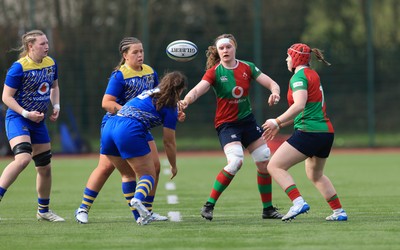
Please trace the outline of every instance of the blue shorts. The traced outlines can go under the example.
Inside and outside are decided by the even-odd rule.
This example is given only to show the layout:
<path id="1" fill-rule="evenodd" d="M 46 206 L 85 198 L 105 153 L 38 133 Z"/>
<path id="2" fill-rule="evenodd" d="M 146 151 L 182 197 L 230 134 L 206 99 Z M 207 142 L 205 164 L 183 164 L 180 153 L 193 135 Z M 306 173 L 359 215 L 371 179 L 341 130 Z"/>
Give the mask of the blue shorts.
<path id="1" fill-rule="evenodd" d="M 5 122 L 6 126 L 6 133 L 9 140 L 22 135 L 26 135 L 30 136 L 32 144 L 40 144 L 49 143 L 50 139 L 47 128 L 45 124 L 44 120 L 39 123 L 33 122 L 21 116 L 10 116 L 12 117 L 7 117 Z"/>
<path id="2" fill-rule="evenodd" d="M 221 124 L 216 130 L 217 130 L 218 135 L 222 149 L 228 143 L 236 141 L 240 141 L 242 145 L 246 148 L 252 143 L 257 140 L 261 137 L 263 132 L 262 128 L 257 125 L 255 118 L 253 114 L 252 114 L 239 121 Z"/>
<path id="3" fill-rule="evenodd" d="M 110 115 L 106 114 L 103 118 L 101 124 L 100 135 L 104 134 L 103 133 L 103 129 L 107 121 L 111 116 L 112 118 L 112 115 Z M 154 137 L 152 135 L 150 131 L 148 131 L 146 137 L 147 142 L 154 141 Z M 101 138 L 100 141 L 100 152 L 102 148 Z"/>
<path id="4" fill-rule="evenodd" d="M 305 155 L 309 157 L 315 156 L 321 158 L 328 158 L 333 144 L 334 138 L 334 133 L 324 133 L 304 132 L 299 130 L 295 130 L 291 137 L 286 141 L 299 151 Z"/>
<path id="5" fill-rule="evenodd" d="M 111 116 L 108 120 L 102 130 L 101 141 L 101 145 L 100 153 L 106 155 L 119 156 L 123 159 L 127 159 L 135 157 L 143 156 L 151 152 L 148 142 L 147 137 L 149 133 L 147 129 L 140 122 L 135 119 L 117 116 Z"/>

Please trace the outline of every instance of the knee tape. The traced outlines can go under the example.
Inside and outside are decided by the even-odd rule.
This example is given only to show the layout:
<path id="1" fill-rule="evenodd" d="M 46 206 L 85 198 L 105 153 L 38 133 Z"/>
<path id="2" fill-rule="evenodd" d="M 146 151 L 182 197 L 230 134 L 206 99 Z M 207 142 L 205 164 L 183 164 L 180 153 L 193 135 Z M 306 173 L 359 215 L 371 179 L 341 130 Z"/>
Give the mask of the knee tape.
<path id="1" fill-rule="evenodd" d="M 51 163 L 52 154 L 50 150 L 48 150 L 33 157 L 34 163 L 35 161 L 35 166 L 38 167 L 42 166 L 46 166 Z"/>
<path id="2" fill-rule="evenodd" d="M 252 157 L 255 162 L 261 162 L 266 161 L 270 159 L 270 151 L 269 147 L 265 144 L 262 145 L 256 149 L 251 153 Z"/>
<path id="3" fill-rule="evenodd" d="M 240 169 L 242 165 L 244 157 L 244 154 L 242 146 L 238 144 L 237 144 L 230 146 L 224 150 L 227 158 L 228 164 L 223 169 L 232 175 L 235 175 Z"/>
<path id="4" fill-rule="evenodd" d="M 23 142 L 21 143 L 20 143 L 14 146 L 12 150 L 15 156 L 16 155 L 22 153 L 27 153 L 31 154 L 32 152 L 32 147 L 31 143 L 27 142 Z"/>

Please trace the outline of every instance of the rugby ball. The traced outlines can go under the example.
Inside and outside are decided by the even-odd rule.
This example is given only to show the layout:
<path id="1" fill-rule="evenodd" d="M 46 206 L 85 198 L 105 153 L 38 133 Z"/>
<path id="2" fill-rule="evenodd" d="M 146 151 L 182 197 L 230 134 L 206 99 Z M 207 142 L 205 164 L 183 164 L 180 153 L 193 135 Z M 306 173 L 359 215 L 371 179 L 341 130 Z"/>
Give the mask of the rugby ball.
<path id="1" fill-rule="evenodd" d="M 186 40 L 177 40 L 172 42 L 168 45 L 166 49 L 166 53 L 168 57 L 176 61 L 181 62 L 186 62 L 191 60 L 195 58 L 198 52 L 198 48 L 197 47 L 193 42 Z"/>

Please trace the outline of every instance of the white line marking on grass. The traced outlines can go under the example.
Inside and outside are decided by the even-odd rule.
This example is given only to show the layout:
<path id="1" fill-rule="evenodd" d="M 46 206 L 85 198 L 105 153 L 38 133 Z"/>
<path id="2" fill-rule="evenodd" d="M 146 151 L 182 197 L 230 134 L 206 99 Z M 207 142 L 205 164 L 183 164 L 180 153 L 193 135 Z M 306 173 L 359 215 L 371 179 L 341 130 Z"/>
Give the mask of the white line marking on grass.
<path id="1" fill-rule="evenodd" d="M 170 220 L 171 221 L 175 222 L 179 222 L 182 221 L 181 215 L 180 212 L 176 211 L 170 211 L 169 213 L 168 211 L 168 216 Z"/>
<path id="2" fill-rule="evenodd" d="M 167 203 L 170 204 L 176 204 L 180 203 L 178 201 L 178 196 L 176 195 L 168 195 L 167 198 Z"/>
<path id="3" fill-rule="evenodd" d="M 169 211 L 168 214 L 169 220 L 173 222 L 178 222 L 182 221 L 182 217 L 179 211 Z M 165 159 L 161 161 L 161 166 L 163 167 L 162 171 L 164 175 L 171 175 L 170 165 L 168 160 L 166 159 Z M 179 203 L 177 195 L 167 195 L 167 203 L 170 204 L 177 204 Z M 174 182 L 172 181 L 168 182 L 166 182 L 165 187 L 166 190 L 169 191 L 176 190 L 176 186 Z"/>
<path id="4" fill-rule="evenodd" d="M 174 182 L 167 182 L 165 185 L 166 190 L 176 190 L 176 186 Z"/>

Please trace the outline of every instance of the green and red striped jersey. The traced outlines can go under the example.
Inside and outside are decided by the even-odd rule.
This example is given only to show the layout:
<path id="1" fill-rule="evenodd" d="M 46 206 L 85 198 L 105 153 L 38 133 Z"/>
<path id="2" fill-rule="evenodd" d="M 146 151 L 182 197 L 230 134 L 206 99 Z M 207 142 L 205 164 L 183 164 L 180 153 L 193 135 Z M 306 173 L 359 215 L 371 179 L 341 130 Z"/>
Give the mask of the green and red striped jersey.
<path id="1" fill-rule="evenodd" d="M 289 106 L 290 106 L 294 103 L 293 96 L 293 92 L 300 90 L 307 90 L 308 94 L 308 99 L 305 107 L 303 111 L 295 117 L 294 122 L 294 128 L 302 131 L 309 132 L 324 132 L 333 133 L 334 129 L 330 120 L 326 114 L 326 104 L 324 99 L 324 95 L 322 86 L 320 82 L 320 78 L 317 72 L 309 68 L 303 68 L 294 74 L 289 81 L 289 85 L 287 97 Z"/>
<path id="2" fill-rule="evenodd" d="M 262 73 L 253 63 L 240 60 L 238 60 L 237 66 L 232 69 L 225 68 L 222 64 L 218 64 L 207 70 L 202 79 L 210 83 L 216 95 L 217 102 L 216 113 L 214 123 L 216 128 L 222 124 L 222 123 L 238 121 L 244 118 L 252 113 L 251 103 L 249 97 L 250 86 L 252 79 L 255 79 Z"/>

